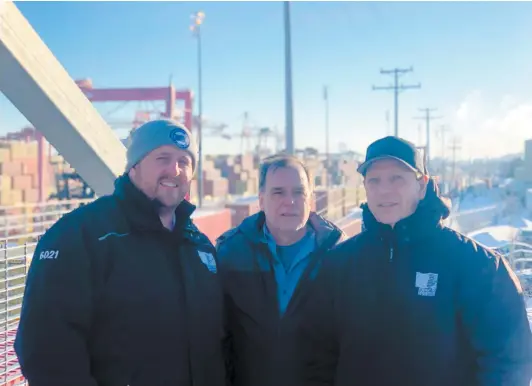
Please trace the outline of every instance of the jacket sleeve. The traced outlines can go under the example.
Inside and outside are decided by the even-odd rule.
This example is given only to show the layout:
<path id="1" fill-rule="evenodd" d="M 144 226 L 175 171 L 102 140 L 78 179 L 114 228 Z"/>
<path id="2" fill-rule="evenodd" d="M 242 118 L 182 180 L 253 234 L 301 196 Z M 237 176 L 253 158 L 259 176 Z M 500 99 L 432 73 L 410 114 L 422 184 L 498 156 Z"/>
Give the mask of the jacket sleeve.
<path id="1" fill-rule="evenodd" d="M 227 306 L 225 306 L 224 311 L 224 323 L 225 321 L 224 330 L 224 338 L 223 343 L 224 359 L 226 374 L 226 386 L 230 386 L 234 384 L 234 380 L 235 376 L 234 371 L 234 365 L 233 361 L 234 355 L 234 348 L 232 332 L 230 328 L 229 329 L 230 324 L 229 316 L 227 310 Z M 226 302 L 225 298 L 223 302 Z"/>
<path id="2" fill-rule="evenodd" d="M 475 351 L 478 372 L 475 380 L 479 386 L 494 386 L 498 385 L 529 386 L 532 378 L 531 365 L 532 336 L 528 320 L 521 287 L 518 279 L 509 266 L 508 262 L 501 256 L 477 246 L 478 249 L 466 256 L 459 256 L 460 260 L 458 264 L 462 266 L 459 289 L 459 312 L 470 343 Z"/>
<path id="3" fill-rule="evenodd" d="M 317 386 L 334 385 L 337 364 L 339 353 L 339 344 L 336 331 L 334 287 L 336 282 L 333 267 L 325 264 L 320 271 L 310 290 L 310 297 L 303 307 L 297 335 L 298 365 L 299 366 L 301 383 L 307 386 Z"/>
<path id="4" fill-rule="evenodd" d="M 40 240 L 35 250 L 27 278 L 20 320 L 14 347 L 24 376 L 31 386 L 98 386 L 90 374 L 90 362 L 87 343 L 91 322 L 92 310 L 91 265 L 79 224 L 71 222 L 68 215 L 58 221 Z"/>
<path id="5" fill-rule="evenodd" d="M 223 345 L 226 375 L 226 385 L 229 386 L 233 385 L 235 380 L 234 357 L 234 348 L 233 337 L 231 328 L 232 324 L 231 321 L 230 300 L 226 290 L 225 281 L 225 262 L 227 250 L 226 248 L 220 248 L 222 241 L 220 237 L 216 243 L 217 258 L 219 265 L 219 272 L 222 284 L 224 301 L 224 336 Z"/>

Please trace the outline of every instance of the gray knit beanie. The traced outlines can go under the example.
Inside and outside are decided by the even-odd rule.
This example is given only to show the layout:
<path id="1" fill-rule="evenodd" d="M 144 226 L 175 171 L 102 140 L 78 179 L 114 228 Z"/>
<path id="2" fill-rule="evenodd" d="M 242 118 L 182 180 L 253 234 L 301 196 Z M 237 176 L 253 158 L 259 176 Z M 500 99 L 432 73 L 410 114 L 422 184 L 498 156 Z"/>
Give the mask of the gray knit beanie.
<path id="1" fill-rule="evenodd" d="M 152 151 L 162 146 L 171 145 L 188 152 L 192 159 L 193 170 L 195 170 L 198 154 L 198 148 L 195 140 L 188 129 L 183 125 L 175 121 L 167 119 L 160 119 L 147 122 L 139 127 L 131 133 L 130 143 L 127 149 L 127 158 L 126 173 L 138 163 L 148 154 Z"/>

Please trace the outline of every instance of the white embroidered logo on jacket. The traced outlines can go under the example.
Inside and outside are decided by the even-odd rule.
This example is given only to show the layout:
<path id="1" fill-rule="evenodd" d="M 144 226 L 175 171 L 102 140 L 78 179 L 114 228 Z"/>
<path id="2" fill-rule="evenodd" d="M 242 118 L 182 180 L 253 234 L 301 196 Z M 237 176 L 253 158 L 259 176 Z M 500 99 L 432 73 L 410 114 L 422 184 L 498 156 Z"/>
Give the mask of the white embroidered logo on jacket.
<path id="1" fill-rule="evenodd" d="M 418 296 L 435 296 L 437 290 L 438 278 L 438 273 L 424 273 L 416 272 L 416 278 L 415 285 L 418 290 Z"/>
<path id="2" fill-rule="evenodd" d="M 212 254 L 207 252 L 199 251 L 198 252 L 199 256 L 203 264 L 208 268 L 210 272 L 215 273 L 217 273 L 217 269 L 216 262 Z"/>

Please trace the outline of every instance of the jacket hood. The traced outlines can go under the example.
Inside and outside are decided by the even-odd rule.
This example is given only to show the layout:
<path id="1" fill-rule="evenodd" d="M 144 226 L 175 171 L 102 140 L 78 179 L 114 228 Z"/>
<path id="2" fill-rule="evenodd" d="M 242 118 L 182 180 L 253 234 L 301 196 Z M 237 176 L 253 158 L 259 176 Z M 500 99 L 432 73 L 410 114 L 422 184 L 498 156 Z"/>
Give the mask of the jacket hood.
<path id="1" fill-rule="evenodd" d="M 344 233 L 335 225 L 321 216 L 312 211 L 309 217 L 308 224 L 312 227 L 316 234 L 316 240 L 318 247 L 324 244 L 331 237 L 336 237 L 340 240 L 346 239 Z M 248 239 L 253 243 L 257 244 L 266 241 L 264 236 L 263 227 L 265 223 L 265 215 L 263 211 L 257 213 L 244 219 L 237 229 Z"/>
<path id="2" fill-rule="evenodd" d="M 451 210 L 450 202 L 447 199 L 440 197 L 439 190 L 432 177 L 427 184 L 427 191 L 424 199 L 420 201 L 416 210 L 412 215 L 400 221 L 395 225 L 418 226 L 420 231 L 428 227 L 440 225 L 443 220 L 449 217 Z M 360 206 L 364 210 L 362 215 L 363 219 L 364 228 L 369 230 L 385 226 L 384 224 L 379 223 L 371 212 L 366 202 Z"/>

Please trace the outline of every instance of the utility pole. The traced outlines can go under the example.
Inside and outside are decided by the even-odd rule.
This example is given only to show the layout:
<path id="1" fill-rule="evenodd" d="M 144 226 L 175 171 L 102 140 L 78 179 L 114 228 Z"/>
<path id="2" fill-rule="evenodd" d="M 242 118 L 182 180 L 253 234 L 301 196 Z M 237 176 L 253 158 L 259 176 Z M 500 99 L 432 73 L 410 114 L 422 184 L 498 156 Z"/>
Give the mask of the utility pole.
<path id="1" fill-rule="evenodd" d="M 445 182 L 446 167 L 445 152 L 445 133 L 450 131 L 448 127 L 444 125 L 441 125 L 439 130 L 438 133 L 441 138 L 442 153 L 441 156 L 442 160 L 441 164 L 442 170 L 441 176 L 442 174 L 442 182 Z"/>
<path id="2" fill-rule="evenodd" d="M 325 106 L 325 130 L 326 140 L 325 144 L 326 150 L 326 169 L 327 187 L 331 186 L 330 185 L 330 161 L 329 138 L 329 108 L 328 91 L 328 87 L 324 85 L 323 91 L 323 95 Z"/>
<path id="3" fill-rule="evenodd" d="M 452 142 L 452 146 L 449 147 L 452 149 L 452 157 L 453 161 L 452 172 L 452 181 L 454 187 L 456 184 L 456 151 L 461 149 L 461 145 L 458 142 L 458 141 L 457 137 L 454 137 Z"/>
<path id="4" fill-rule="evenodd" d="M 440 119 L 441 117 L 430 116 L 431 111 L 435 111 L 437 109 L 431 108 L 426 108 L 418 110 L 425 112 L 425 116 L 423 117 L 416 117 L 413 119 L 420 119 L 425 120 L 426 124 L 426 150 L 427 170 L 429 170 L 430 160 L 430 121 L 434 119 Z"/>
<path id="5" fill-rule="evenodd" d="M 204 12 L 198 11 L 192 17 L 193 23 L 190 28 L 197 40 L 197 55 L 198 77 L 198 165 L 197 172 L 198 208 L 202 208 L 203 198 L 203 171 L 202 130 L 202 119 L 203 121 L 202 112 L 202 56 L 201 33 L 201 26 L 205 17 Z M 187 129 L 192 130 L 192 127 Z"/>
<path id="6" fill-rule="evenodd" d="M 295 155 L 294 138 L 293 115 L 293 105 L 292 82 L 292 72 L 291 49 L 291 37 L 290 14 L 290 1 L 284 1 L 284 26 L 285 38 L 284 36 L 285 44 L 285 131 L 285 142 L 287 154 Z"/>
<path id="7" fill-rule="evenodd" d="M 394 74 L 394 85 L 386 86 L 388 87 L 373 86 L 373 91 L 380 90 L 394 90 L 394 135 L 398 138 L 398 101 L 399 93 L 406 90 L 411 89 L 417 89 L 421 88 L 421 84 L 419 83 L 416 85 L 407 85 L 399 84 L 399 77 L 404 74 L 409 72 L 413 72 L 413 66 L 407 69 L 395 68 L 391 70 L 385 70 L 381 69 L 380 72 L 382 74 Z"/>

